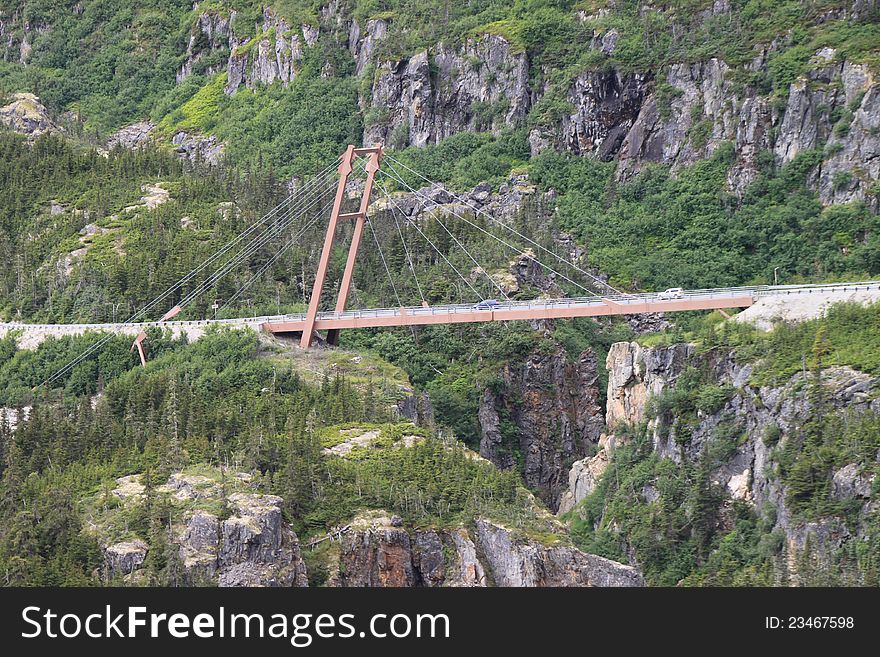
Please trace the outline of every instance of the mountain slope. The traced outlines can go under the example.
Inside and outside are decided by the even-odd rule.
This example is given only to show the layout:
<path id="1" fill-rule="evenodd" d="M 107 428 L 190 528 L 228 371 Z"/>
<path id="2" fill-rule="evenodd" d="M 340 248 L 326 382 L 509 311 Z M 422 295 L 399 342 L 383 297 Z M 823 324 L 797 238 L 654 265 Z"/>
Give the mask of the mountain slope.
<path id="1" fill-rule="evenodd" d="M 376 239 L 359 255 L 350 302 L 361 307 L 476 301 L 501 289 L 513 299 L 583 293 L 559 276 L 534 266 L 523 242 L 506 247 L 453 213 L 462 209 L 449 191 L 620 289 L 634 290 L 866 278 L 880 275 L 880 113 L 878 8 L 872 0 L 675 0 L 670 2 L 501 0 L 448 1 L 168 0 L 0 0 L 0 122 L 0 158 L 0 316 L 7 321 L 83 322 L 124 320 L 260 218 L 353 143 L 382 141 L 394 158 L 437 184 L 401 169 L 402 183 L 383 176 L 369 212 Z M 874 310 L 843 310 L 828 319 L 760 337 L 713 314 L 344 332 L 343 350 L 301 354 L 239 334 L 210 335 L 194 345 L 151 334 L 151 363 L 143 372 L 121 336 L 37 394 L 32 387 L 83 350 L 91 338 L 64 338 L 25 352 L 12 332 L 0 341 L 0 472 L 0 559 L 18 583 L 97 583 L 101 564 L 132 582 L 178 581 L 180 552 L 215 549 L 217 533 L 247 522 L 247 508 L 180 508 L 160 495 L 151 509 L 112 502 L 119 478 L 139 475 L 167 487 L 196 470 L 216 484 L 228 467 L 255 478 L 254 495 L 278 495 L 283 523 L 263 536 L 286 549 L 281 569 L 239 553 L 216 560 L 208 578 L 277 572 L 284 582 L 303 582 L 293 534 L 305 540 L 350 522 L 357 526 L 340 549 L 302 556 L 315 583 L 478 583 L 577 583 L 600 582 L 571 578 L 602 555 L 633 564 L 652 584 L 870 583 L 876 581 L 875 445 Z M 259 250 L 187 308 L 185 316 L 236 315 L 297 311 L 307 299 L 324 231 L 315 224 L 282 254 L 280 243 Z M 427 444 L 354 449 L 400 413 L 419 419 Z M 626 369 L 599 365 L 620 352 L 651 354 L 656 393 Z M 342 277 L 349 225 L 330 259 L 326 304 Z M 628 426 L 614 426 L 616 407 L 605 399 L 630 386 Z M 372 568 L 388 548 L 398 556 L 390 573 Z M 570 530 L 548 515 L 559 505 L 572 511 Z M 448 452 L 450 434 L 493 463 L 487 465 L 459 446 Z M 391 465 L 405 470 L 404 486 L 392 486 Z M 401 227 L 385 192 L 406 210 Z M 58 509 L 45 506 L 55 496 L 78 501 Z M 205 282 L 196 277 L 169 304 Z M 107 520 L 108 535 L 83 530 Z M 131 518 L 138 531 L 116 536 Z"/>

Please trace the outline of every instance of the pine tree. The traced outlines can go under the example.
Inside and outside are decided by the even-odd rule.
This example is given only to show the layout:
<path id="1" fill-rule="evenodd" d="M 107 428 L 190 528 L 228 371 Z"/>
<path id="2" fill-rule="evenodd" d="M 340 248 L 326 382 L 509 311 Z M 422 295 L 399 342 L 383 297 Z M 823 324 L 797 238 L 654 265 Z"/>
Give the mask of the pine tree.
<path id="1" fill-rule="evenodd" d="M 708 454 L 708 446 L 703 451 L 697 465 L 693 487 L 693 508 L 691 520 L 692 532 L 697 545 L 699 558 L 704 560 L 716 529 L 718 512 L 721 500 L 719 492 L 711 479 L 712 464 Z"/>

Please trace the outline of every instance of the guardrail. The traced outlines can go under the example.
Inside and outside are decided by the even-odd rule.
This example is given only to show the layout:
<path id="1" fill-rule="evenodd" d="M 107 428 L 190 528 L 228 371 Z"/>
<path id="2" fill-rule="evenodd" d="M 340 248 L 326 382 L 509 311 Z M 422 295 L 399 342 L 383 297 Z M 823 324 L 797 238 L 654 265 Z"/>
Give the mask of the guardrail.
<path id="1" fill-rule="evenodd" d="M 448 315 L 462 313 L 472 313 L 476 310 L 495 311 L 531 309 L 569 308 L 576 305 L 602 305 L 604 298 L 623 306 L 657 300 L 659 293 L 636 293 L 586 297 L 501 302 L 490 309 L 477 309 L 475 304 L 455 304 L 425 307 L 383 308 L 345 311 L 340 313 L 330 311 L 318 313 L 318 319 L 374 318 L 399 316 L 402 312 L 408 315 Z M 260 325 L 267 322 L 296 322 L 305 320 L 305 312 L 292 314 L 210 320 L 190 320 L 159 322 L 115 323 L 57 324 L 0 323 L 0 327 L 12 330 L 56 330 L 63 327 L 72 330 L 96 330 L 111 331 L 125 329 L 139 330 L 154 327 L 162 327 L 183 329 L 214 325 Z M 684 291 L 680 299 L 737 297 L 747 295 L 757 297 L 871 290 L 880 290 L 880 281 L 873 280 L 864 282 L 766 286 L 746 286 L 727 288 L 712 288 Z"/>

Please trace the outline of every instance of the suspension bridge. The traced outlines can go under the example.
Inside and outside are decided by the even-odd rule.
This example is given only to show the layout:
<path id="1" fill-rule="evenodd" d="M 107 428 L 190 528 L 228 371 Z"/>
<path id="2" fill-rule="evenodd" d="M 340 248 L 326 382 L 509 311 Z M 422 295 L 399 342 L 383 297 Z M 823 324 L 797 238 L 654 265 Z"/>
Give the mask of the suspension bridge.
<path id="1" fill-rule="evenodd" d="M 575 259 L 559 255 L 464 196 L 445 192 L 452 201 L 441 203 L 425 192 L 435 183 L 377 146 L 362 148 L 351 146 L 337 159 L 196 267 L 123 322 L 87 324 L 42 324 L 0 323 L 0 336 L 12 330 L 20 332 L 19 345 L 31 348 L 47 337 L 95 332 L 97 340 L 43 383 L 58 380 L 96 352 L 115 334 L 134 335 L 132 349 L 137 351 L 143 365 L 147 364 L 146 331 L 153 326 L 197 338 L 211 325 L 253 328 L 273 334 L 294 336 L 303 349 L 312 346 L 318 331 L 326 331 L 326 343 L 336 345 L 340 330 L 366 328 L 525 320 L 530 321 L 581 317 L 744 308 L 767 296 L 815 294 L 839 291 L 880 290 L 880 282 L 790 286 L 760 286 L 674 291 L 670 293 L 624 293 L 582 267 Z M 274 253 L 218 309 L 237 308 L 235 304 L 252 285 L 311 230 L 319 230 L 325 221 L 326 228 L 307 310 L 301 313 L 227 319 L 175 320 L 195 300 L 207 297 L 231 272 L 245 268 L 257 256 L 274 247 Z M 515 301 L 448 226 L 451 220 L 485 235 L 504 251 L 532 262 L 569 296 Z M 387 308 L 347 309 L 357 258 L 366 233 L 388 277 L 396 306 Z M 423 291 L 416 270 L 416 254 L 428 250 L 460 280 L 470 300 L 466 303 L 430 305 Z M 374 225 L 374 214 L 386 217 L 388 234 L 399 237 L 407 269 L 411 272 L 420 304 L 404 304 Z M 321 309 L 329 266 L 340 224 L 353 223 L 344 269 L 339 282 L 333 310 Z M 394 190 L 402 191 L 417 203 L 418 210 L 404 208 Z M 435 236 L 439 234 L 456 254 L 443 250 L 428 233 L 432 221 Z M 416 187 L 407 180 L 417 180 L 428 187 Z M 403 227 L 416 238 L 407 242 Z M 371 199 L 375 193 L 381 194 L 381 203 Z M 469 263 L 466 276 L 461 263 Z M 170 308 L 153 320 L 163 307 Z"/>

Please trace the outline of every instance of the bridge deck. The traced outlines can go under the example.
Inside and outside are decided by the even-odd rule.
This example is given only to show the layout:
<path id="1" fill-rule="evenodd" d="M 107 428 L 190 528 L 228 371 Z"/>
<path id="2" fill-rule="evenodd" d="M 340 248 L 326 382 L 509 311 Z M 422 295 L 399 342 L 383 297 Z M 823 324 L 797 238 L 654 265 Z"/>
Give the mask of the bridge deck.
<path id="1" fill-rule="evenodd" d="M 314 327 L 321 330 L 397 326 L 582 317 L 609 315 L 718 309 L 750 306 L 761 297 L 784 297 L 788 295 L 833 294 L 880 289 L 880 281 L 866 281 L 856 283 L 780 286 L 763 286 L 686 291 L 681 299 L 661 300 L 657 294 L 643 294 L 596 298 L 555 299 L 502 303 L 491 310 L 477 310 L 472 304 L 425 307 L 393 308 L 319 313 Z M 195 340 L 211 325 L 257 329 L 261 328 L 272 333 L 302 332 L 306 315 L 297 314 L 213 320 L 156 321 L 135 323 L 53 324 L 0 323 L 0 338 L 11 331 L 22 333 L 19 348 L 35 348 L 45 337 L 83 334 L 90 331 L 130 334 L 134 335 L 149 327 L 169 329 L 176 335 L 185 333 Z"/>
<path id="2" fill-rule="evenodd" d="M 753 296 L 744 294 L 708 293 L 701 295 L 686 295 L 681 299 L 659 300 L 656 295 L 635 295 L 631 297 L 539 300 L 521 303 L 513 302 L 500 304 L 491 309 L 478 309 L 473 305 L 466 305 L 365 310 L 340 313 L 320 313 L 315 324 L 315 329 L 343 329 L 500 321 L 531 320 L 661 312 L 675 312 L 752 306 Z M 262 325 L 264 330 L 273 333 L 302 332 L 305 327 L 305 317 L 291 316 L 278 320 L 269 320 Z"/>

